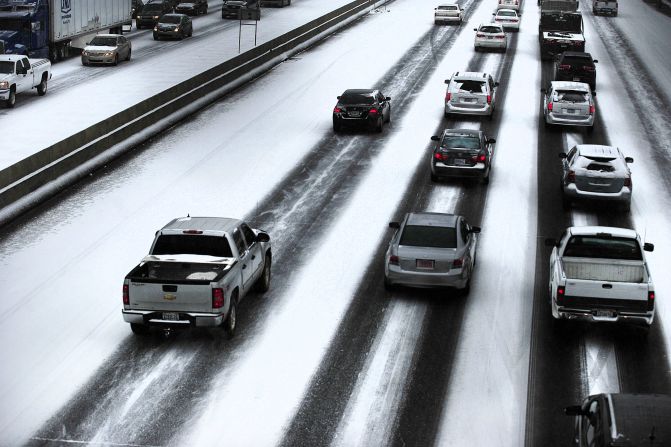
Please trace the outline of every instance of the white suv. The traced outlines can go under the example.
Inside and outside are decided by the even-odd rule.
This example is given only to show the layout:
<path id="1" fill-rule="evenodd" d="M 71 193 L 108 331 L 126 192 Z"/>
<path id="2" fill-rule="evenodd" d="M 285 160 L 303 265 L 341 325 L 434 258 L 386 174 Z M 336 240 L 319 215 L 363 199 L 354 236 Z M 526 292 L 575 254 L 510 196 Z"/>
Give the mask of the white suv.
<path id="1" fill-rule="evenodd" d="M 499 83 L 494 81 L 491 75 L 481 72 L 455 72 L 451 78 L 444 81 L 448 85 L 445 100 L 445 115 L 456 114 L 483 115 L 491 117 L 492 119 L 495 108 L 496 100 L 496 89 Z"/>
<path id="2" fill-rule="evenodd" d="M 462 20 L 462 10 L 458 3 L 448 3 L 446 4 L 442 4 L 435 8 L 434 13 L 434 21 L 436 25 L 441 24 L 452 23 L 456 23 L 461 24 Z"/>

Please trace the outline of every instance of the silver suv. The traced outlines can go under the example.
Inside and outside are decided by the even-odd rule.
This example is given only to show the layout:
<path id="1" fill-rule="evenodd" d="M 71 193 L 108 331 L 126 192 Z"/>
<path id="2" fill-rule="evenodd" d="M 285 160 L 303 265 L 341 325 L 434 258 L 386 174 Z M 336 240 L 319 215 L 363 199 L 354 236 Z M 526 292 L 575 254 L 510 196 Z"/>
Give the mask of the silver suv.
<path id="1" fill-rule="evenodd" d="M 553 81 L 548 89 L 541 89 L 541 92 L 545 93 L 543 110 L 546 126 L 555 125 L 584 126 L 588 127 L 588 130 L 592 130 L 594 124 L 595 114 L 595 102 L 589 85 L 583 82 Z"/>
<path id="2" fill-rule="evenodd" d="M 568 153 L 560 153 L 559 155 L 562 160 L 563 170 L 561 180 L 564 207 L 568 208 L 573 200 L 580 199 L 586 199 L 622 202 L 627 210 L 630 206 L 632 190 L 631 172 L 627 164 L 635 161 L 630 157 L 625 157 L 618 148 L 604 145 L 581 144 L 573 147 Z"/>
<path id="3" fill-rule="evenodd" d="M 491 75 L 481 72 L 455 72 L 451 78 L 444 81 L 448 85 L 445 100 L 445 115 L 456 114 L 483 115 L 492 118 L 495 109 L 496 99 L 496 89 L 499 83 L 494 81 Z"/>

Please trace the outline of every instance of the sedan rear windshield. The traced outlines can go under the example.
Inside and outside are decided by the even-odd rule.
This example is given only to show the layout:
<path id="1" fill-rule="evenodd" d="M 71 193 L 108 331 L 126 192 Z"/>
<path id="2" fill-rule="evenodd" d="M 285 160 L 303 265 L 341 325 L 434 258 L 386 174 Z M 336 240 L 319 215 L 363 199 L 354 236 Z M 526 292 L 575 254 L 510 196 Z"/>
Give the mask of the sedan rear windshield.
<path id="1" fill-rule="evenodd" d="M 499 11 L 497 15 L 500 16 L 516 17 L 517 16 L 516 12 L 512 11 Z"/>
<path id="2" fill-rule="evenodd" d="M 642 260 L 642 255 L 639 244 L 635 239 L 612 237 L 588 236 L 572 236 L 569 241 L 564 252 L 564 256 L 569 257 L 576 257 L 599 258 L 627 260 Z"/>
<path id="3" fill-rule="evenodd" d="M 440 145 L 445 148 L 455 148 L 476 149 L 480 149 L 480 140 L 477 136 L 463 135 L 445 135 Z"/>
<path id="4" fill-rule="evenodd" d="M 113 47 L 117 45 L 117 41 L 116 37 L 105 37 L 95 36 L 90 43 L 91 46 L 108 46 Z"/>
<path id="5" fill-rule="evenodd" d="M 160 235 L 151 254 L 156 255 L 166 255 L 183 254 L 204 255 L 220 257 L 233 257 L 232 252 L 227 239 L 223 236 L 181 235 Z"/>
<path id="6" fill-rule="evenodd" d="M 438 6 L 437 10 L 448 10 L 453 11 L 458 9 L 457 6 L 448 5 L 446 6 Z"/>
<path id="7" fill-rule="evenodd" d="M 350 93 L 342 96 L 339 101 L 342 104 L 363 104 L 370 105 L 374 103 L 374 97 L 370 94 L 363 93 L 359 94 L 355 93 Z"/>
<path id="8" fill-rule="evenodd" d="M 561 64 L 566 64 L 574 66 L 594 66 L 593 60 L 589 57 L 579 56 L 566 56 L 561 60 Z"/>
<path id="9" fill-rule="evenodd" d="M 178 16 L 164 16 L 160 18 L 159 22 L 162 23 L 176 24 L 180 23 L 182 17 Z"/>
<path id="10" fill-rule="evenodd" d="M 556 90 L 554 96 L 554 101 L 577 102 L 588 102 L 588 96 L 587 92 L 571 90 Z"/>
<path id="11" fill-rule="evenodd" d="M 477 31 L 484 33 L 501 33 L 503 32 L 501 28 L 500 27 L 492 26 L 483 26 Z"/>
<path id="12" fill-rule="evenodd" d="M 418 225 L 406 225 L 398 245 L 409 246 L 439 248 L 457 248 L 456 229 L 451 227 L 423 226 Z"/>
<path id="13" fill-rule="evenodd" d="M 468 80 L 453 80 L 454 90 L 463 91 L 467 91 L 471 93 L 486 93 L 486 81 Z"/>

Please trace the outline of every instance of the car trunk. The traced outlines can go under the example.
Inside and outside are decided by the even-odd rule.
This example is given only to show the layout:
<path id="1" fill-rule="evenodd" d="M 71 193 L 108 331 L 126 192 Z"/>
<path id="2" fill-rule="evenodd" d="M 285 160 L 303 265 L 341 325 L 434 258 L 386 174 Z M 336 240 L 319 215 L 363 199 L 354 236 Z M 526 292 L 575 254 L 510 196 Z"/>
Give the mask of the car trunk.
<path id="1" fill-rule="evenodd" d="M 370 104 L 356 104 L 352 105 L 342 105 L 341 109 L 344 116 L 351 118 L 365 118 L 368 116 L 369 112 L 372 107 Z"/>
<path id="2" fill-rule="evenodd" d="M 458 107 L 463 108 L 467 108 L 480 109 L 486 105 L 487 101 L 487 96 L 481 93 L 474 93 L 467 91 L 460 90 L 455 96 L 457 97 L 451 102 Z"/>
<path id="3" fill-rule="evenodd" d="M 564 101 L 560 100 L 553 102 L 553 113 L 555 116 L 567 119 L 583 119 L 588 116 L 590 107 L 589 102 L 586 101 L 582 102 Z"/>
<path id="4" fill-rule="evenodd" d="M 479 150 L 467 149 L 453 149 L 447 150 L 441 149 L 441 154 L 443 157 L 441 161 L 443 164 L 453 166 L 474 166 L 476 163 L 478 153 L 479 155 Z"/>
<path id="5" fill-rule="evenodd" d="M 414 272 L 435 273 L 444 273 L 449 272 L 456 255 L 456 248 L 430 248 L 400 245 L 398 249 L 399 264 L 402 270 Z"/>
<path id="6" fill-rule="evenodd" d="M 593 171 L 583 170 L 576 170 L 575 184 L 578 190 L 601 193 L 617 193 L 621 191 L 624 185 L 624 178 L 615 176 L 611 173 L 601 173 Z"/>

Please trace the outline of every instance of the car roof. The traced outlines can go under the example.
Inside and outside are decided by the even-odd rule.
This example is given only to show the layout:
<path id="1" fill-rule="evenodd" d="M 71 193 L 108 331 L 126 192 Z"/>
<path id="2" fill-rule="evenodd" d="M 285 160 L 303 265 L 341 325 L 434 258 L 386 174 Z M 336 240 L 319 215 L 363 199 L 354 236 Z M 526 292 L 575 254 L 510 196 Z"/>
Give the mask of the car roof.
<path id="1" fill-rule="evenodd" d="M 458 215 L 444 213 L 426 212 L 418 212 L 416 213 L 408 213 L 406 225 L 418 225 L 427 226 L 448 227 L 455 228 Z"/>
<path id="2" fill-rule="evenodd" d="M 217 231 L 230 233 L 243 222 L 238 219 L 219 217 L 182 217 L 174 219 L 163 227 L 161 230 L 196 230 Z"/>
<path id="3" fill-rule="evenodd" d="M 573 235 L 578 235 L 593 236 L 599 233 L 606 233 L 610 234 L 615 237 L 632 238 L 637 238 L 637 232 L 634 230 L 622 228 L 602 226 L 574 226 L 568 228 L 569 232 Z"/>
<path id="4" fill-rule="evenodd" d="M 488 78 L 488 74 L 484 72 L 473 72 L 466 71 L 462 72 L 457 72 L 452 76 L 457 80 L 475 80 L 484 81 Z"/>
<path id="5" fill-rule="evenodd" d="M 454 135 L 465 136 L 478 137 L 481 135 L 482 131 L 477 129 L 444 129 L 443 133 L 445 134 L 443 135 Z"/>
<path id="6" fill-rule="evenodd" d="M 348 89 L 341 95 L 352 94 L 363 94 L 363 95 L 367 94 L 371 95 L 375 93 L 376 89 Z"/>
<path id="7" fill-rule="evenodd" d="M 583 91 L 587 93 L 591 92 L 589 85 L 586 83 L 581 82 L 563 81 L 552 81 L 551 84 L 552 88 L 557 89 L 569 89 L 579 91 Z"/>
<path id="8" fill-rule="evenodd" d="M 659 394 L 618 394 L 608 394 L 612 404 L 615 421 L 613 425 L 611 435 L 614 440 L 613 445 L 669 445 L 671 441 L 671 427 L 669 423 L 671 419 L 671 396 Z M 649 439 L 654 430 L 654 443 Z"/>
<path id="9" fill-rule="evenodd" d="M 564 56 L 583 57 L 587 57 L 591 59 L 591 54 L 586 52 L 585 52 L 566 51 L 561 54 Z"/>
<path id="10" fill-rule="evenodd" d="M 598 157 L 619 157 L 621 152 L 615 147 L 603 145 L 587 144 L 581 144 L 576 146 L 578 151 L 581 156 L 593 158 Z"/>

